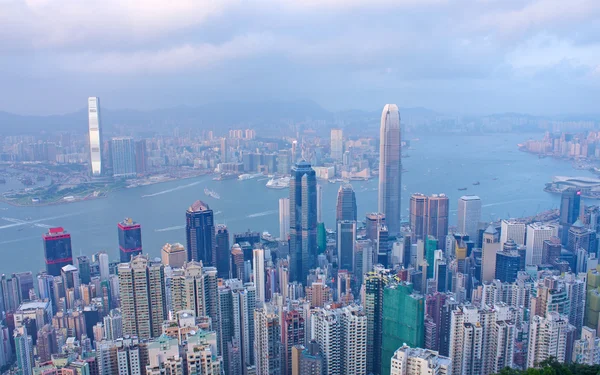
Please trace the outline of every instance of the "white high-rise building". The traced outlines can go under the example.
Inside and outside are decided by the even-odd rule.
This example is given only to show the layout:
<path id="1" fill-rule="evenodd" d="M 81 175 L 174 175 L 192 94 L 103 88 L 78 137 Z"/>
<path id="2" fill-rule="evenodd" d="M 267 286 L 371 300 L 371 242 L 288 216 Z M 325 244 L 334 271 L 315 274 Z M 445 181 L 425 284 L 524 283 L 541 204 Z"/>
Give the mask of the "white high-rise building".
<path id="1" fill-rule="evenodd" d="M 525 245 L 526 225 L 525 223 L 513 219 L 505 220 L 507 219 L 501 221 L 501 232 L 500 236 L 501 250 L 507 240 L 511 239 L 519 246 Z"/>
<path id="2" fill-rule="evenodd" d="M 322 221 L 322 204 L 323 188 L 321 184 L 317 183 L 316 187 L 317 197 L 317 223 L 321 223 Z"/>
<path id="3" fill-rule="evenodd" d="M 492 308 L 480 309 L 472 305 L 461 306 L 452 312 L 450 332 L 450 357 L 452 364 L 452 374 L 460 374 L 469 375 L 476 374 L 487 375 L 497 373 L 504 368 L 513 366 L 513 359 L 514 341 L 516 333 L 514 320 L 515 309 L 505 304 L 499 304 Z"/>
<path id="4" fill-rule="evenodd" d="M 128 178 L 136 176 L 136 164 L 135 143 L 133 137 L 116 137 L 111 139 L 110 143 L 112 163 L 113 177 L 124 177 Z"/>
<path id="5" fill-rule="evenodd" d="M 380 133 L 380 152 L 379 175 L 378 200 L 378 212 L 385 214 L 386 224 L 390 234 L 398 234 L 400 231 L 401 213 L 401 193 L 402 189 L 401 178 L 402 169 L 401 156 L 401 138 L 400 117 L 397 105 L 393 104 L 386 104 L 383 109 L 381 118 Z"/>
<path id="6" fill-rule="evenodd" d="M 101 281 L 107 280 L 109 277 L 109 258 L 107 253 L 105 252 L 100 252 L 96 254 L 96 258 L 99 265 L 99 269 L 100 277 Z"/>
<path id="7" fill-rule="evenodd" d="M 549 240 L 552 237 L 558 235 L 557 227 L 540 223 L 532 223 L 527 226 L 526 249 L 526 265 L 540 265 L 542 262 L 543 245 L 545 240 Z"/>
<path id="8" fill-rule="evenodd" d="M 282 354 L 281 331 L 280 318 L 276 306 L 269 303 L 260 308 L 257 308 L 254 312 L 255 332 L 254 339 L 254 343 L 256 370 L 256 375 L 277 375 L 282 374 L 283 370 L 282 361 Z"/>
<path id="9" fill-rule="evenodd" d="M 280 232 L 279 239 L 283 241 L 287 241 L 289 236 L 290 220 L 290 209 L 289 198 L 279 198 L 279 230 Z"/>
<path id="10" fill-rule="evenodd" d="M 89 97 L 88 102 L 89 137 L 90 151 L 90 163 L 92 176 L 99 176 L 103 174 L 102 155 L 102 139 L 101 122 L 99 98 L 97 97 Z"/>
<path id="11" fill-rule="evenodd" d="M 561 315 L 556 312 L 550 312 L 544 317 L 534 315 L 531 319 L 529 329 L 529 340 L 527 362 L 527 368 L 536 367 L 539 363 L 553 356 L 559 363 L 564 363 L 567 359 L 568 354 L 567 351 L 569 339 L 574 332 L 574 327 L 569 324 L 567 315 Z"/>
<path id="12" fill-rule="evenodd" d="M 331 151 L 330 152 L 331 158 L 337 161 L 341 161 L 343 156 L 343 133 L 342 129 L 331 129 L 331 142 L 330 147 Z"/>
<path id="13" fill-rule="evenodd" d="M 323 369 L 325 374 L 338 375 L 347 375 L 366 374 L 367 338 L 367 317 L 360 306 L 352 305 L 337 309 L 316 308 L 311 315 L 312 339 L 316 341 L 322 354 L 324 363 Z"/>
<path id="14" fill-rule="evenodd" d="M 472 195 L 460 197 L 458 201 L 457 218 L 457 228 L 459 233 L 468 235 L 470 240 L 476 242 L 478 237 L 478 229 L 481 218 L 481 200 L 478 196 Z"/>
<path id="15" fill-rule="evenodd" d="M 260 303 L 265 303 L 265 263 L 264 250 L 261 248 L 257 248 L 253 250 L 253 274 L 254 282 L 256 289 L 256 301 Z"/>
<path id="16" fill-rule="evenodd" d="M 452 368 L 450 358 L 439 355 L 436 351 L 420 348 L 411 348 L 405 345 L 396 350 L 391 360 L 391 371 L 390 375 L 450 375 Z"/>

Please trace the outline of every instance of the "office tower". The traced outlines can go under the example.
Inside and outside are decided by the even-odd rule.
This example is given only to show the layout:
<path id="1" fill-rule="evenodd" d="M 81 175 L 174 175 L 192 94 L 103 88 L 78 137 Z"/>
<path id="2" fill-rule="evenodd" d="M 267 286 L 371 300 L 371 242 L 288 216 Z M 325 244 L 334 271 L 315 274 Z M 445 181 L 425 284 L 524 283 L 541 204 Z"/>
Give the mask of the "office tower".
<path id="1" fill-rule="evenodd" d="M 566 249 L 576 254 L 579 249 L 583 249 L 588 252 L 596 254 L 598 246 L 597 245 L 597 239 L 596 232 L 585 227 L 580 220 L 576 220 L 568 229 Z"/>
<path id="2" fill-rule="evenodd" d="M 33 354 L 33 344 L 32 337 L 28 333 L 26 326 L 22 326 L 15 329 L 13 337 L 15 349 L 16 357 L 16 363 L 19 370 L 19 374 L 25 375 L 29 375 L 33 374 L 34 361 Z"/>
<path id="3" fill-rule="evenodd" d="M 344 150 L 343 149 L 343 129 L 331 129 L 331 142 L 330 146 L 331 152 L 330 151 L 331 158 L 337 161 L 341 161 Z"/>
<path id="4" fill-rule="evenodd" d="M 312 339 L 306 347 L 301 345 L 297 345 L 292 348 L 292 368 L 291 375 L 323 375 L 323 358 L 320 353 L 318 343 Z"/>
<path id="5" fill-rule="evenodd" d="M 561 242 L 565 247 L 567 244 L 569 227 L 579 218 L 581 199 L 581 191 L 575 188 L 568 188 L 562 192 L 561 196 L 560 215 L 559 222 L 561 229 Z"/>
<path id="6" fill-rule="evenodd" d="M 31 271 L 21 272 L 13 273 L 12 276 L 16 283 L 16 291 L 19 296 L 19 300 L 22 301 L 26 300 L 30 300 L 30 293 L 34 290 L 34 286 L 33 275 Z"/>
<path id="7" fill-rule="evenodd" d="M 230 253 L 229 232 L 227 226 L 223 224 L 217 224 L 216 229 L 215 241 L 216 243 L 216 265 L 218 273 L 218 277 L 223 279 L 230 278 Z"/>
<path id="8" fill-rule="evenodd" d="M 260 308 L 257 308 L 254 312 L 255 341 L 253 345 L 256 352 L 256 375 L 279 375 L 283 373 L 281 353 L 281 329 L 279 316 L 276 306 L 269 303 Z"/>
<path id="9" fill-rule="evenodd" d="M 102 251 L 95 254 L 95 260 L 98 264 L 99 272 L 100 276 L 100 280 L 103 281 L 108 279 L 110 274 L 109 262 L 109 258 L 107 253 Z"/>
<path id="10" fill-rule="evenodd" d="M 46 271 L 49 275 L 56 276 L 60 276 L 60 272 L 63 266 L 68 264 L 72 264 L 72 258 L 71 235 L 65 231 L 62 227 L 49 228 L 49 232 L 43 235 L 44 249 L 46 267 Z"/>
<path id="11" fill-rule="evenodd" d="M 165 289 L 164 266 L 159 262 L 150 261 L 144 255 L 137 255 L 128 263 L 121 263 L 118 267 L 119 290 L 121 298 L 121 309 L 124 335 L 135 335 L 140 338 L 158 337 L 161 333 L 162 322 L 167 318 L 166 310 Z"/>
<path id="12" fill-rule="evenodd" d="M 387 223 L 390 233 L 395 234 L 400 233 L 401 209 L 401 193 L 402 189 L 401 180 L 402 167 L 401 160 L 401 139 L 400 118 L 398 108 L 395 104 L 386 104 L 382 112 L 380 132 L 380 149 L 378 201 L 378 211 L 385 215 Z"/>
<path id="13" fill-rule="evenodd" d="M 433 194 L 432 196 L 428 197 L 427 208 L 425 220 L 426 226 L 426 233 L 435 237 L 438 241 L 440 249 L 445 250 L 445 239 L 448 232 L 449 201 L 449 198 L 444 194 Z"/>
<path id="14" fill-rule="evenodd" d="M 372 241 L 376 241 L 378 237 L 378 230 L 379 226 L 385 224 L 385 216 L 380 213 L 368 213 L 366 216 L 366 237 Z"/>
<path id="15" fill-rule="evenodd" d="M 589 327 L 583 326 L 581 334 L 581 338 L 574 342 L 572 360 L 576 363 L 583 364 L 591 366 L 600 364 L 600 337 L 598 337 L 596 331 Z"/>
<path id="16" fill-rule="evenodd" d="M 100 176 L 104 172 L 102 162 L 102 149 L 103 145 L 101 123 L 99 98 L 95 97 L 88 97 L 89 138 L 90 154 L 90 167 L 92 176 Z"/>
<path id="17" fill-rule="evenodd" d="M 111 154 L 113 177 L 117 177 L 132 178 L 136 177 L 136 166 L 135 143 L 132 137 L 117 137 L 111 139 L 110 146 L 111 144 Z"/>
<path id="18" fill-rule="evenodd" d="M 322 211 L 323 197 L 322 199 L 323 193 L 323 188 L 321 184 L 317 183 L 316 187 L 317 197 L 316 205 L 317 207 L 317 223 L 323 222 L 322 221 Z"/>
<path id="19" fill-rule="evenodd" d="M 336 221 L 346 220 L 351 221 L 357 221 L 357 212 L 356 197 L 352 185 L 348 184 L 344 184 L 339 187 L 337 198 L 336 213 Z"/>
<path id="20" fill-rule="evenodd" d="M 404 345 L 395 351 L 391 361 L 391 371 L 390 375 L 442 375 L 451 374 L 452 366 L 450 358 L 439 355 L 437 351 L 419 348 L 412 348 L 406 345 Z"/>
<path id="21" fill-rule="evenodd" d="M 82 285 L 83 284 L 89 284 L 91 280 L 91 274 L 90 261 L 88 257 L 84 255 L 83 255 L 76 257 L 76 267 L 78 268 L 80 275 Z"/>
<path id="22" fill-rule="evenodd" d="M 413 243 L 417 243 L 418 240 L 422 240 L 426 239 L 427 235 L 426 217 L 428 202 L 427 195 L 416 193 L 411 196 L 410 201 L 410 208 L 409 206 L 410 218 L 411 238 Z"/>
<path id="23" fill-rule="evenodd" d="M 481 217 L 481 199 L 477 196 L 471 195 L 469 196 L 462 196 L 458 201 L 457 224 L 458 233 L 469 236 L 472 241 L 476 241 L 478 237 L 478 228 Z"/>
<path id="24" fill-rule="evenodd" d="M 316 261 L 317 253 L 316 233 L 317 225 L 317 216 L 316 207 L 317 203 L 316 182 L 315 172 L 307 162 L 302 160 L 295 165 L 292 169 L 292 177 L 290 183 L 290 271 L 290 280 L 305 283 L 308 274 L 308 270 L 312 268 Z"/>
<path id="25" fill-rule="evenodd" d="M 482 253 L 481 267 L 482 271 L 480 281 L 491 281 L 495 278 L 496 268 L 496 254 L 500 251 L 501 247 L 499 240 L 499 234 L 495 228 L 490 224 L 483 234 Z"/>
<path id="26" fill-rule="evenodd" d="M 147 173 L 147 159 L 146 140 L 142 139 L 135 142 L 135 170 L 138 175 Z"/>
<path id="27" fill-rule="evenodd" d="M 562 246 L 561 242 L 559 237 L 551 237 L 550 239 L 544 240 L 542 248 L 542 264 L 554 265 L 560 261 Z"/>
<path id="28" fill-rule="evenodd" d="M 542 264 L 542 257 L 544 242 L 552 237 L 557 235 L 556 227 L 540 223 L 532 223 L 527 226 L 526 249 L 526 265 L 538 265 Z"/>
<path id="29" fill-rule="evenodd" d="M 261 248 L 257 248 L 253 250 L 253 281 L 255 285 L 256 289 L 256 298 L 257 302 L 261 303 L 265 303 L 265 288 L 266 284 L 265 279 L 265 263 L 264 250 Z"/>
<path id="30" fill-rule="evenodd" d="M 213 212 L 206 203 L 198 200 L 189 207 L 186 212 L 186 230 L 187 250 L 188 254 L 187 259 L 189 261 L 193 260 L 202 262 L 204 266 L 216 266 L 216 254 L 215 233 Z"/>
<path id="31" fill-rule="evenodd" d="M 232 278 L 237 279 L 243 282 L 248 282 L 246 275 L 245 277 L 244 262 L 244 255 L 242 250 L 239 244 L 234 244 L 231 251 L 231 262 L 232 262 L 231 266 Z"/>
<path id="32" fill-rule="evenodd" d="M 507 219 L 501 221 L 501 227 L 500 242 L 502 247 L 509 240 L 513 240 L 516 245 L 525 245 L 526 224 L 517 220 L 512 219 L 506 220 Z"/>
<path id="33" fill-rule="evenodd" d="M 289 198 L 280 198 L 279 201 L 279 240 L 283 241 L 287 241 L 289 236 L 290 220 L 290 214 L 289 210 L 290 210 Z"/>
<path id="34" fill-rule="evenodd" d="M 516 251 L 512 252 L 503 251 L 501 252 L 497 252 L 496 257 L 496 263 L 495 278 L 502 282 L 513 283 L 517 279 L 518 273 L 520 270 L 520 262 L 521 260 L 519 255 Z"/>
<path id="35" fill-rule="evenodd" d="M 343 220 L 345 221 L 337 221 L 337 243 L 338 265 L 338 269 L 353 272 L 354 268 L 355 243 L 356 237 L 356 221 Z"/>
<path id="36" fill-rule="evenodd" d="M 485 375 L 497 373 L 505 367 L 512 367 L 513 363 L 514 342 L 516 333 L 514 318 L 515 312 L 513 308 L 504 304 L 500 304 L 488 309 L 479 309 L 472 305 L 460 306 L 452 311 L 450 333 L 450 358 L 452 362 L 452 374 L 481 374 Z"/>
<path id="37" fill-rule="evenodd" d="M 223 362 L 226 374 L 242 374 L 242 370 L 243 366 L 254 365 L 254 351 L 252 350 L 254 343 L 255 330 L 254 325 L 254 312 L 256 304 L 256 290 L 253 283 L 249 283 L 243 284 L 240 280 L 232 279 L 224 281 L 218 288 L 218 310 L 219 320 L 216 324 L 219 350 L 219 354 L 223 357 Z"/>
<path id="38" fill-rule="evenodd" d="M 544 317 L 536 315 L 532 316 L 529 327 L 529 339 L 527 361 L 527 367 L 535 367 L 545 360 L 554 357 L 558 362 L 563 363 L 569 361 L 571 357 L 568 349 L 572 346 L 570 345 L 573 335 L 574 327 L 570 325 L 567 317 L 556 312 L 550 312 Z"/>
<path id="39" fill-rule="evenodd" d="M 389 264 L 389 255 L 390 251 L 389 234 L 388 227 L 383 224 L 379 226 L 377 234 L 376 243 L 377 250 L 376 253 L 376 262 L 382 265 L 387 268 Z"/>
<path id="40" fill-rule="evenodd" d="M 281 340 L 283 344 L 282 352 L 283 362 L 283 374 L 292 375 L 292 364 L 293 348 L 299 345 L 304 345 L 305 341 L 305 320 L 301 313 L 295 310 L 283 312 L 283 323 L 282 336 Z"/>
<path id="41" fill-rule="evenodd" d="M 371 272 L 365 274 L 364 283 L 365 288 L 364 307 L 367 318 L 367 373 L 374 374 L 379 374 L 381 369 L 381 347 L 383 328 L 382 329 L 383 317 L 383 293 L 388 280 L 385 270 L 379 268 Z"/>
<path id="42" fill-rule="evenodd" d="M 298 141 L 294 140 L 293 142 L 292 140 L 291 155 L 291 161 L 292 165 L 295 165 L 302 157 L 302 151 L 298 145 Z"/>
<path id="43" fill-rule="evenodd" d="M 241 245 L 242 243 L 247 242 L 250 246 L 249 250 L 247 254 L 245 252 L 245 260 L 252 260 L 252 248 L 257 244 L 261 244 L 261 234 L 258 232 L 254 232 L 249 231 L 241 233 L 234 233 L 233 236 L 234 240 L 233 241 L 234 244 L 237 243 Z"/>
<path id="44" fill-rule="evenodd" d="M 280 174 L 289 175 L 291 170 L 291 154 L 290 150 L 285 149 L 283 150 L 279 150 L 278 154 L 277 163 L 277 172 Z"/>
<path id="45" fill-rule="evenodd" d="M 182 268 L 186 261 L 187 257 L 187 253 L 183 245 L 179 243 L 174 243 L 172 244 L 166 243 L 163 247 L 161 251 L 161 260 L 164 265 L 168 265 L 172 268 Z"/>
<path id="46" fill-rule="evenodd" d="M 142 248 L 141 225 L 135 222 L 130 218 L 127 218 L 118 223 L 118 232 L 119 244 L 120 262 L 129 262 L 132 257 L 142 253 Z"/>
<path id="47" fill-rule="evenodd" d="M 413 292 L 413 284 L 404 282 L 395 282 L 390 284 L 384 289 L 383 296 L 383 319 L 382 323 L 381 370 L 380 374 L 390 374 L 390 362 L 393 355 L 397 348 L 405 344 L 414 347 L 424 347 L 424 300 L 422 296 Z"/>

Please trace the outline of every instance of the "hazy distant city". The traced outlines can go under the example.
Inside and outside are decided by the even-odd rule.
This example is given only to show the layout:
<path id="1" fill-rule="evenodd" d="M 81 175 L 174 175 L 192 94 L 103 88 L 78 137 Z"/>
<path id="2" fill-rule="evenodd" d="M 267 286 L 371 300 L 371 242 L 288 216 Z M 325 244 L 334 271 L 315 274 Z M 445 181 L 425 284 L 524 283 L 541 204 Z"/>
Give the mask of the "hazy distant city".
<path id="1" fill-rule="evenodd" d="M 500 2 L 386 1 L 193 2 L 115 1 L 76 3 L 13 0 L 0 5 L 0 231 L 0 373 L 14 375 L 525 375 L 600 374 L 600 146 L 598 18 L 600 3 L 585 0 L 564 5 L 554 0 Z"/>

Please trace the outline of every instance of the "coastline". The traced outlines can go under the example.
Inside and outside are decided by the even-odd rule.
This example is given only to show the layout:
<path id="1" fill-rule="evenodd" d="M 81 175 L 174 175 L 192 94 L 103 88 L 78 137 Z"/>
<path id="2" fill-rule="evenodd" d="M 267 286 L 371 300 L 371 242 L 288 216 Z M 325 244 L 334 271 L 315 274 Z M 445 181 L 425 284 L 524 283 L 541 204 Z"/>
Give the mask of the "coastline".
<path id="1" fill-rule="evenodd" d="M 212 174 L 215 173 L 210 171 L 203 171 L 200 173 L 191 175 L 172 177 L 168 177 L 161 179 L 152 179 L 150 178 L 142 183 L 130 185 L 125 185 L 120 187 L 116 187 L 107 191 L 94 196 L 92 193 L 84 197 L 65 200 L 64 197 L 60 200 L 49 202 L 41 202 L 37 203 L 21 204 L 13 200 L 7 199 L 2 195 L 0 195 L 0 202 L 15 207 L 40 207 L 64 205 L 86 201 L 101 199 L 107 198 L 111 192 L 119 191 L 125 189 L 132 189 L 145 186 L 156 185 L 168 182 L 183 180 L 186 180 Z"/>

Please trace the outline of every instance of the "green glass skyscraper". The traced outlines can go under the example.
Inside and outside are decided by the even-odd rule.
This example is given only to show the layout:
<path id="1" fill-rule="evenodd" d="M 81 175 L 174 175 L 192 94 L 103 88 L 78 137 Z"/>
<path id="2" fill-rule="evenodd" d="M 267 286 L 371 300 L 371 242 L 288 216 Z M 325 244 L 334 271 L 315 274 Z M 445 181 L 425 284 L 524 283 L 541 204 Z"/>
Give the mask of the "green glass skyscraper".
<path id="1" fill-rule="evenodd" d="M 425 247 L 425 258 L 427 262 L 427 278 L 429 279 L 433 278 L 434 268 L 434 258 L 435 252 L 438 248 L 438 240 L 434 236 L 430 235 L 426 238 Z"/>
<path id="2" fill-rule="evenodd" d="M 390 374 L 390 364 L 392 356 L 397 349 L 405 344 L 411 347 L 424 347 L 424 300 L 421 295 L 413 293 L 413 284 L 404 282 L 398 282 L 389 285 L 385 289 L 383 295 L 383 313 L 381 357 L 381 375 L 386 375 Z"/>

